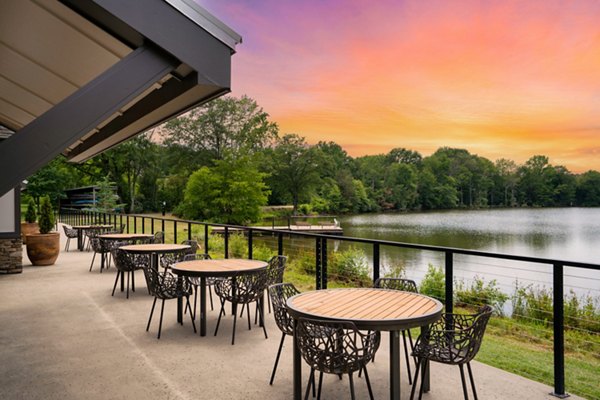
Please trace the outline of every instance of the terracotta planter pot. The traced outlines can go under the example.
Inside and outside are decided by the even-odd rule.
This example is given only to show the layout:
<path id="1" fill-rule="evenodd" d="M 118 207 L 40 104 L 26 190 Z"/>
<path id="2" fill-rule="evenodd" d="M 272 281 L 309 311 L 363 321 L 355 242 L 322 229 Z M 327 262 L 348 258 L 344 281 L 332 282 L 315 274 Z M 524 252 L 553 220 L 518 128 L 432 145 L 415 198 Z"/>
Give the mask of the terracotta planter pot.
<path id="1" fill-rule="evenodd" d="M 53 232 L 46 234 L 39 234 L 27 235 L 27 255 L 29 259 L 34 266 L 40 266 L 53 265 L 58 257 L 60 250 L 60 234 L 57 232 Z"/>
<path id="2" fill-rule="evenodd" d="M 21 233 L 23 244 L 26 244 L 26 236 L 29 235 L 39 233 L 39 226 L 37 222 L 31 223 L 24 222 L 22 223 L 21 224 Z"/>

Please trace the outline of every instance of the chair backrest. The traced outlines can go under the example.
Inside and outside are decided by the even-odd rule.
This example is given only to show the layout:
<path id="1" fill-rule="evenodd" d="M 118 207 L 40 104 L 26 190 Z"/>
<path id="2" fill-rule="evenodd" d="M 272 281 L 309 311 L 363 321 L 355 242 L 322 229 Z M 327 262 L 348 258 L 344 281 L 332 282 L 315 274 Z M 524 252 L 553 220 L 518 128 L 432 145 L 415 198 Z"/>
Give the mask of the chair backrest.
<path id="1" fill-rule="evenodd" d="M 196 254 L 200 247 L 198 241 L 194 240 L 185 240 L 180 243 L 183 245 L 189 245 L 190 247 L 190 249 L 185 251 L 185 254 Z"/>
<path id="2" fill-rule="evenodd" d="M 294 320 L 289 314 L 286 307 L 286 303 L 289 298 L 300 293 L 296 287 L 291 283 L 277 283 L 268 287 L 269 294 L 273 308 L 273 314 L 277 325 L 281 331 L 288 335 L 293 335 Z"/>
<path id="3" fill-rule="evenodd" d="M 375 281 L 374 288 L 383 288 L 404 291 L 418 293 L 418 289 L 416 284 L 413 280 L 401 278 L 379 278 Z"/>
<path id="4" fill-rule="evenodd" d="M 366 333 L 360 332 L 352 322 L 346 321 L 335 321 L 299 318 L 297 327 L 298 346 L 303 357 L 310 367 L 322 372 L 334 374 L 352 373 L 361 369 L 372 359 L 380 343 L 380 336 L 378 332 L 370 331 Z"/>
<path id="5" fill-rule="evenodd" d="M 158 244 L 163 243 L 164 241 L 164 232 L 160 231 L 158 231 L 154 233 L 153 243 Z"/>
<path id="6" fill-rule="evenodd" d="M 267 288 L 268 276 L 268 270 L 262 270 L 260 271 L 253 271 L 238 275 L 235 279 L 223 279 L 215 282 L 215 290 L 219 296 L 224 298 L 228 301 L 240 304 L 248 303 L 256 300 L 264 294 L 264 290 Z"/>
<path id="7" fill-rule="evenodd" d="M 63 225 L 63 227 L 65 234 L 68 238 L 73 238 L 77 237 L 77 230 L 72 228 L 72 227 L 65 225 Z"/>
<path id="8" fill-rule="evenodd" d="M 430 348 L 429 352 L 439 359 L 450 364 L 461 364 L 469 362 L 475 357 L 481 345 L 487 324 L 492 313 L 492 307 L 488 305 L 483 305 L 476 314 L 457 314 L 447 313 L 443 314 L 441 319 L 431 325 L 428 335 L 427 344 Z"/>
<path id="9" fill-rule="evenodd" d="M 212 257 L 208 254 L 200 254 L 194 253 L 196 254 L 186 254 L 184 257 L 184 261 L 203 260 L 210 260 L 211 258 Z"/>
<path id="10" fill-rule="evenodd" d="M 189 294 L 190 290 L 190 286 L 188 281 L 184 279 L 181 285 L 178 282 L 177 278 L 169 272 L 162 272 L 150 267 L 144 267 L 143 269 L 148 289 L 151 295 L 161 299 L 173 299 L 183 294 Z"/>
<path id="11" fill-rule="evenodd" d="M 110 250 L 114 260 L 115 266 L 119 271 L 123 271 L 125 272 L 130 271 L 134 271 L 136 268 L 135 259 L 135 255 L 127 252 L 123 250 L 118 247 L 116 247 Z"/>
<path id="12" fill-rule="evenodd" d="M 283 277 L 285 270 L 287 258 L 286 256 L 279 255 L 273 257 L 269 260 L 267 270 L 268 278 L 267 287 L 274 284 L 283 282 Z"/>
<path id="13" fill-rule="evenodd" d="M 105 246 L 103 241 L 96 237 L 91 237 L 90 240 L 90 245 L 93 251 L 97 253 L 104 253 L 109 251 L 107 247 Z"/>

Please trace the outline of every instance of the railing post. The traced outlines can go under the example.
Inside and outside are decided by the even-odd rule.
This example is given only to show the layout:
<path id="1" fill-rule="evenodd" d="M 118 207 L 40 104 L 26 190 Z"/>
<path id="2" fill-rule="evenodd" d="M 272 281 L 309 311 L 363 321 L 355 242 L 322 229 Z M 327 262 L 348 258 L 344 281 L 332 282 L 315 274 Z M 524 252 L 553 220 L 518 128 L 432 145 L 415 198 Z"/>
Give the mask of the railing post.
<path id="1" fill-rule="evenodd" d="M 320 290 L 322 288 L 321 285 L 321 281 L 322 261 L 321 240 L 320 236 L 316 238 L 315 251 L 315 263 L 316 271 L 315 269 L 316 281 L 316 290 Z"/>
<path id="2" fill-rule="evenodd" d="M 137 219 L 135 215 L 133 216 L 134 228 L 133 227 L 134 231 L 133 233 L 137 233 Z"/>
<path id="3" fill-rule="evenodd" d="M 380 247 L 379 243 L 374 243 L 373 246 L 373 283 L 375 283 L 380 277 Z"/>
<path id="4" fill-rule="evenodd" d="M 565 392 L 564 348 L 564 274 L 563 265 L 557 263 L 553 265 L 553 317 L 554 339 L 554 392 L 550 395 L 561 398 L 570 397 Z"/>
<path id="5" fill-rule="evenodd" d="M 176 220 L 172 221 L 174 222 L 174 242 L 172 242 L 176 244 L 178 242 L 177 239 L 177 222 Z M 164 231 L 163 233 L 163 238 L 164 236 Z M 164 243 L 164 238 L 163 241 Z"/>
<path id="6" fill-rule="evenodd" d="M 209 239 L 208 237 L 209 233 L 208 224 L 204 224 L 204 240 L 205 250 L 205 254 L 208 254 L 209 250 Z"/>
<path id="7" fill-rule="evenodd" d="M 224 257 L 226 260 L 229 256 L 229 248 L 228 250 L 229 245 L 228 241 L 229 237 L 229 230 L 227 226 L 225 226 L 224 231 Z"/>
<path id="8" fill-rule="evenodd" d="M 121 232 L 121 227 L 123 226 L 122 219 L 122 214 L 120 214 L 119 217 L 119 229 Z"/>
<path id="9" fill-rule="evenodd" d="M 188 222 L 188 240 L 192 240 L 192 226 L 191 222 Z"/>
<path id="10" fill-rule="evenodd" d="M 155 232 L 155 220 L 152 216 L 151 218 L 151 234 L 154 234 Z"/>
<path id="11" fill-rule="evenodd" d="M 445 313 L 453 313 L 453 253 L 450 251 L 446 251 L 445 254 Z"/>
<path id="12" fill-rule="evenodd" d="M 278 255 L 283 255 L 283 233 L 279 232 L 278 235 Z"/>
<path id="13" fill-rule="evenodd" d="M 165 220 L 163 219 L 161 219 L 161 230 L 163 233 L 164 235 L 165 229 Z"/>
<path id="14" fill-rule="evenodd" d="M 321 248 L 322 252 L 322 266 L 321 273 L 322 289 L 327 289 L 327 238 L 323 237 L 322 240 L 322 244 Z"/>
<path id="15" fill-rule="evenodd" d="M 252 229 L 248 229 L 247 233 L 248 237 L 248 259 L 253 259 L 253 231 Z"/>
<path id="16" fill-rule="evenodd" d="M 142 217 L 142 234 L 146 233 L 145 232 L 145 217 Z"/>

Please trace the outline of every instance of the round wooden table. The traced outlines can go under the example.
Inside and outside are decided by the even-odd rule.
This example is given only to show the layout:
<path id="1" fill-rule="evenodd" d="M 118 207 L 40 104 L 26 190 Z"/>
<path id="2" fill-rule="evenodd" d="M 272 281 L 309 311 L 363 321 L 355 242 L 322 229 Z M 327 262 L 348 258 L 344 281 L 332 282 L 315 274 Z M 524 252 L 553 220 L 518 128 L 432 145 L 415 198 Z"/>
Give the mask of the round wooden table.
<path id="1" fill-rule="evenodd" d="M 420 294 L 387 289 L 371 288 L 353 288 L 349 289 L 334 289 L 305 292 L 288 299 L 286 305 L 288 311 L 293 318 L 312 318 L 339 321 L 351 321 L 361 330 L 390 331 L 390 399 L 400 399 L 400 331 L 416 327 L 424 329 L 431 323 L 439 319 L 442 312 L 442 304 L 434 299 Z M 296 339 L 294 335 L 294 399 L 301 400 L 301 356 Z"/>
<path id="2" fill-rule="evenodd" d="M 72 226 L 72 229 L 76 229 L 77 231 L 77 246 L 79 250 L 79 251 L 83 251 L 83 231 L 88 230 L 96 229 L 101 230 L 105 230 L 115 228 L 111 225 L 105 224 L 107 225 L 80 225 Z"/>
<path id="3" fill-rule="evenodd" d="M 175 244 L 162 244 L 139 244 L 122 246 L 119 248 L 129 253 L 142 254 L 151 254 L 151 260 L 150 267 L 158 269 L 158 254 L 166 254 L 177 253 L 185 251 L 191 249 L 191 246 L 187 245 Z"/>
<path id="4" fill-rule="evenodd" d="M 268 263 L 263 261 L 244 259 L 220 259 L 218 260 L 197 260 L 180 262 L 173 265 L 172 270 L 180 277 L 186 276 L 189 277 L 200 277 L 200 336 L 206 336 L 206 277 L 229 277 L 234 279 L 241 274 L 263 270 L 267 268 Z M 182 318 L 181 314 L 182 310 L 182 301 L 180 297 L 178 300 L 178 318 Z"/>
<path id="5" fill-rule="evenodd" d="M 99 235 L 98 238 L 105 241 L 116 241 L 120 240 L 127 241 L 131 241 L 146 240 L 155 237 L 151 234 L 146 234 L 124 233 L 115 233 L 113 234 L 107 234 Z M 104 267 L 105 263 L 105 256 L 103 252 L 101 259 L 101 272 Z"/>

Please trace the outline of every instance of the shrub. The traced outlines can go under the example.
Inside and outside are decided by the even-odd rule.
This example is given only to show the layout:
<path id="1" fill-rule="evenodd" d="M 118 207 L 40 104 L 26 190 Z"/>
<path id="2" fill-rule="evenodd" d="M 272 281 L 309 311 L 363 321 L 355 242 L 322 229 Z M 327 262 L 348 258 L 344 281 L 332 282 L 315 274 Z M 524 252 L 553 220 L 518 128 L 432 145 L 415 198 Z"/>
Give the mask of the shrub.
<path id="1" fill-rule="evenodd" d="M 553 323 L 553 296 L 551 290 L 544 287 L 534 287 L 531 285 L 520 287 L 517 281 L 514 297 L 513 295 L 513 312 L 512 317 L 516 319 L 532 321 L 550 327 Z M 586 330 L 591 332 L 600 333 L 600 308 L 598 305 L 598 300 L 594 300 L 591 296 L 586 296 L 582 298 L 578 297 L 574 291 L 570 290 L 564 297 L 564 318 L 565 328 L 572 329 Z"/>
<path id="2" fill-rule="evenodd" d="M 328 273 L 331 278 L 341 281 L 350 283 L 351 282 L 359 286 L 371 286 L 371 280 L 366 256 L 363 250 L 353 247 L 351 247 L 346 250 L 331 253 L 329 257 L 328 269 Z"/>
<path id="3" fill-rule="evenodd" d="M 468 307 L 479 307 L 485 305 L 489 305 L 493 307 L 500 316 L 502 313 L 504 303 L 508 300 L 508 296 L 499 290 L 496 280 L 492 280 L 485 284 L 485 279 L 475 276 L 470 286 L 467 286 L 463 280 L 457 283 L 455 290 L 455 296 L 457 301 L 457 305 Z"/>
<path id="4" fill-rule="evenodd" d="M 421 293 L 435 298 L 443 302 L 445 301 L 445 275 L 441 267 L 436 267 L 431 264 L 429 264 L 427 273 L 422 281 L 419 289 Z"/>
<path id="5" fill-rule="evenodd" d="M 386 272 L 383 277 L 390 278 L 404 278 L 405 276 L 405 272 L 406 266 L 403 264 L 399 263 L 396 263 L 392 264 L 386 268 Z"/>
<path id="6" fill-rule="evenodd" d="M 29 223 L 33 223 L 36 222 L 37 218 L 36 206 L 34 201 L 33 198 L 30 198 L 28 204 L 26 213 L 25 217 L 25 221 Z"/>
<path id="7" fill-rule="evenodd" d="M 38 221 L 41 234 L 46 234 L 53 230 L 54 224 L 54 215 L 52 207 L 50 202 L 50 198 L 47 196 L 41 197 L 40 203 L 41 207 L 39 221 Z"/>

